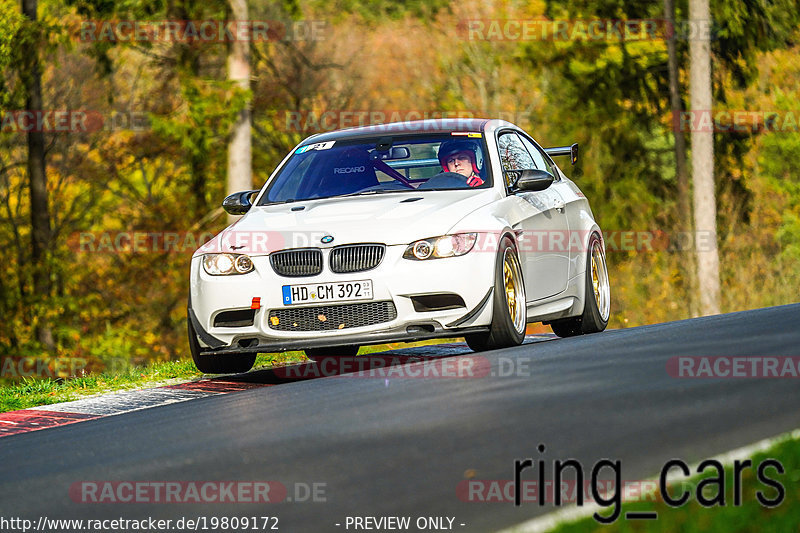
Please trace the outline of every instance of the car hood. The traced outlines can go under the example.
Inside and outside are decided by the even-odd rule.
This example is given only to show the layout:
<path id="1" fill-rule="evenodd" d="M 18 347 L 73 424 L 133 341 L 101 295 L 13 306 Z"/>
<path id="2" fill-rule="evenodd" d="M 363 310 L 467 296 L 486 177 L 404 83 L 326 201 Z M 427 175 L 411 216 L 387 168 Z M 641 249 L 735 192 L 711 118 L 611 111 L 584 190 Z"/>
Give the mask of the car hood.
<path id="1" fill-rule="evenodd" d="M 489 190 L 424 191 L 321 199 L 254 207 L 238 221 L 224 230 L 194 253 L 230 252 L 260 255 L 287 248 L 328 247 L 351 243 L 374 242 L 390 245 L 407 244 L 419 239 L 445 234 L 463 217 L 496 199 L 496 191 Z"/>

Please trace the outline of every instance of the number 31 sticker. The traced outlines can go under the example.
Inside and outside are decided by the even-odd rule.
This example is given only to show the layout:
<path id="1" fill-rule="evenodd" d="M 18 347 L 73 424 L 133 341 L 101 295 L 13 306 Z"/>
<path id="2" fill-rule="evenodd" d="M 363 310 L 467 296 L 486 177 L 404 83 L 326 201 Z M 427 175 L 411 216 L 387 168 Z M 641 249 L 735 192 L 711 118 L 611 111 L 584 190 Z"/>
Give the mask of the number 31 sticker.
<path id="1" fill-rule="evenodd" d="M 335 143 L 335 141 L 327 141 L 329 142 L 324 142 L 303 146 L 297 149 L 295 153 L 298 154 L 306 152 L 312 150 L 326 150 L 331 148 Z"/>

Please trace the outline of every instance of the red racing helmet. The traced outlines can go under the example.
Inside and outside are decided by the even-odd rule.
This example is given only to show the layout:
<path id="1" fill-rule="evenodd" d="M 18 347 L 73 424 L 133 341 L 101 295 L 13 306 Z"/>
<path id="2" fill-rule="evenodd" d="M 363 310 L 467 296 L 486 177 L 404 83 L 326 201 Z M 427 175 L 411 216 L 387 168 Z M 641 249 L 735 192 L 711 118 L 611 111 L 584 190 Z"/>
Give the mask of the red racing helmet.
<path id="1" fill-rule="evenodd" d="M 473 169 L 476 174 L 480 174 L 483 164 L 483 159 L 482 152 L 477 142 L 470 140 L 458 139 L 456 140 L 449 140 L 442 143 L 438 152 L 438 158 L 442 166 L 444 172 L 448 172 L 447 159 L 456 154 L 464 152 L 470 157 L 472 163 Z"/>

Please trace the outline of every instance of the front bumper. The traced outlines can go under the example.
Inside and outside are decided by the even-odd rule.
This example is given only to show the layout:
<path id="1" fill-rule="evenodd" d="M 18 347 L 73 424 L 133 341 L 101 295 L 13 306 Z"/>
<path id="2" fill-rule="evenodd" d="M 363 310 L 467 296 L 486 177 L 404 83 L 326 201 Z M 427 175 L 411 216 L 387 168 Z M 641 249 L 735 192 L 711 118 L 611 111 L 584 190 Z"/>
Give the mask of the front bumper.
<path id="1" fill-rule="evenodd" d="M 200 255 L 192 259 L 189 318 L 196 332 L 203 352 L 218 353 L 266 352 L 354 344 L 373 344 L 394 341 L 410 341 L 449 336 L 458 336 L 487 331 L 491 321 L 495 254 L 474 250 L 464 256 L 415 262 L 401 257 L 407 246 L 386 246 L 385 257 L 379 266 L 369 271 L 347 274 L 335 274 L 325 267 L 320 275 L 305 277 L 282 277 L 274 272 L 267 256 L 252 256 L 255 270 L 247 274 L 230 276 L 210 276 L 203 270 Z M 270 310 L 311 307 L 316 305 L 283 306 L 282 286 L 287 285 L 351 281 L 372 279 L 373 291 L 372 302 L 391 301 L 396 309 L 396 318 L 376 324 L 323 331 L 284 331 L 270 327 Z M 411 297 L 440 293 L 455 294 L 462 298 L 465 306 L 448 309 L 419 311 L 415 307 Z M 213 326 L 218 313 L 249 309 L 254 297 L 260 298 L 260 308 L 255 312 L 253 324 L 241 327 L 227 327 Z M 326 267 L 329 249 L 322 249 Z M 337 302 L 330 305 L 339 305 L 358 302 Z"/>

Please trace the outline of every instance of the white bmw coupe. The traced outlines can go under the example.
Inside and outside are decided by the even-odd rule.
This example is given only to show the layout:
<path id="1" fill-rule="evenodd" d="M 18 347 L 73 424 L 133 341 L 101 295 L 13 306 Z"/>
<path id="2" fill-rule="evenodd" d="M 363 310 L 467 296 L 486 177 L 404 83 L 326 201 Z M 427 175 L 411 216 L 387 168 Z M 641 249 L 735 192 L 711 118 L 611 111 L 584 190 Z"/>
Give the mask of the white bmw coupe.
<path id="1" fill-rule="evenodd" d="M 360 345 L 448 337 L 464 337 L 473 351 L 515 346 L 523 341 L 527 322 L 545 322 L 560 337 L 604 331 L 611 306 L 603 236 L 584 194 L 555 164 L 550 156 L 569 156 L 574 165 L 578 147 L 541 148 L 527 133 L 507 121 L 479 119 L 441 119 L 355 128 L 310 136 L 288 154 L 260 190 L 232 194 L 222 203 L 228 213 L 244 216 L 195 252 L 191 261 L 188 327 L 190 350 L 198 370 L 209 373 L 245 372 L 252 367 L 257 353 L 302 349 L 311 358 L 335 355 L 355 355 Z"/>

